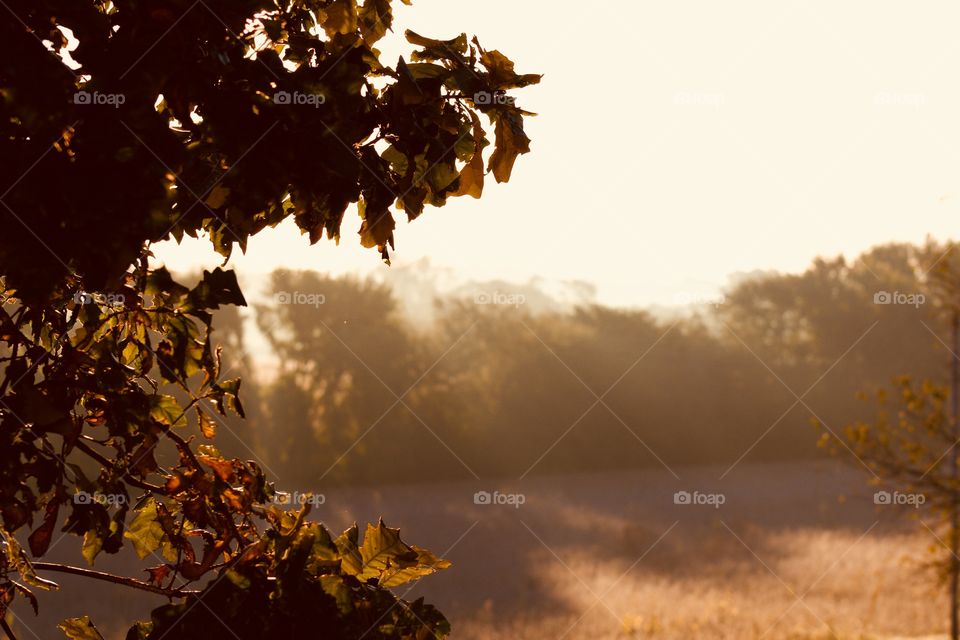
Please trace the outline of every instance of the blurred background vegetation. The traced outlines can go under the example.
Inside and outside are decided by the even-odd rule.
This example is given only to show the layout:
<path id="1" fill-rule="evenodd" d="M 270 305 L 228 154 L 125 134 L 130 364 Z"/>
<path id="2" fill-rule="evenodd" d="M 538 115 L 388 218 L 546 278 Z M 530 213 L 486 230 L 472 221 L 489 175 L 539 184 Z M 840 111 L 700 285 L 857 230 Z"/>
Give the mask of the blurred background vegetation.
<path id="1" fill-rule="evenodd" d="M 225 453 L 248 458 L 254 455 L 282 473 L 284 488 L 320 489 L 326 486 L 415 482 L 654 467 L 704 463 L 733 465 L 745 452 L 750 461 L 797 460 L 818 455 L 812 417 L 836 432 L 865 413 L 856 393 L 888 384 L 893 377 L 908 372 L 918 379 L 946 380 L 946 327 L 927 294 L 924 304 L 884 304 L 883 294 L 924 294 L 929 268 L 947 248 L 929 241 L 926 245 L 893 244 L 876 247 L 853 260 L 817 259 L 801 275 L 758 272 L 740 278 L 710 303 L 671 309 L 621 309 L 591 304 L 563 305 L 537 289 L 480 285 L 432 297 L 431 313 L 415 317 L 406 312 L 403 297 L 411 291 L 379 282 L 307 272 L 278 271 L 271 275 L 261 303 L 244 313 L 226 309 L 216 321 L 220 337 L 240 359 L 228 364 L 244 377 L 245 405 L 258 419 L 231 423 L 232 434 L 221 433 Z"/>

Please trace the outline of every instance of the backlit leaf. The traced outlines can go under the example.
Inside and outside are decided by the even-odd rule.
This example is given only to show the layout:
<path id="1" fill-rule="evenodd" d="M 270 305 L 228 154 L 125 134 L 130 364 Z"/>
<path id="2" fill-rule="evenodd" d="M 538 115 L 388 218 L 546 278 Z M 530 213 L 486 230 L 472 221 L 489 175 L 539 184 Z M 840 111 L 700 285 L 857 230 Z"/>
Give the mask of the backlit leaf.
<path id="1" fill-rule="evenodd" d="M 71 640 L 103 640 L 103 636 L 99 633 L 90 620 L 89 615 L 77 618 L 69 618 L 60 623 L 57 627 Z"/>
<path id="2" fill-rule="evenodd" d="M 497 181 L 502 183 L 509 181 L 515 161 L 519 155 L 530 151 L 530 140 L 524 132 L 522 116 L 518 112 L 508 110 L 503 112 L 497 117 L 495 129 L 496 139 L 495 151 L 491 156 L 488 167 L 493 173 Z"/>
<path id="3" fill-rule="evenodd" d="M 158 549 L 163 541 L 164 533 L 163 528 L 158 519 L 157 504 L 153 498 L 149 498 L 142 508 L 138 510 L 136 516 L 124 534 L 124 538 L 131 540 L 139 558 L 143 559 Z"/>

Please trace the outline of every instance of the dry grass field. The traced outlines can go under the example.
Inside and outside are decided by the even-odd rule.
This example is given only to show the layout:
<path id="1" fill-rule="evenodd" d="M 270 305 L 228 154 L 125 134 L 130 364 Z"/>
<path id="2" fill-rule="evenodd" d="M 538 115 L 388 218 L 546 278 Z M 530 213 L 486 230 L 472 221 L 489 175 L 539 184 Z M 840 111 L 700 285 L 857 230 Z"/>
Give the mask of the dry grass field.
<path id="1" fill-rule="evenodd" d="M 827 462 L 739 466 L 720 482 L 721 468 L 676 468 L 679 480 L 662 470 L 539 478 L 521 483 L 475 483 L 330 491 L 316 514 L 334 528 L 383 516 L 388 525 L 400 527 L 407 539 L 442 553 L 454 562 L 453 568 L 417 584 L 407 597 L 423 595 L 447 613 L 454 625 L 454 637 L 466 640 L 617 639 L 621 638 L 775 640 L 938 638 L 946 629 L 945 602 L 932 571 L 924 567 L 938 541 L 915 519 L 893 507 L 876 507 L 859 471 Z M 119 637 L 129 609 L 159 602 L 108 585 L 110 609 L 93 604 L 103 595 L 68 577 L 62 591 L 45 599 L 45 615 L 22 619 L 34 632 L 22 637 L 55 638 L 55 619 L 89 610 L 110 638 Z M 525 501 L 521 506 L 474 504 L 475 490 L 523 493 Z M 674 504 L 673 493 L 679 490 L 724 494 L 722 506 Z M 66 560 L 78 541 L 69 538 L 56 547 Z"/>

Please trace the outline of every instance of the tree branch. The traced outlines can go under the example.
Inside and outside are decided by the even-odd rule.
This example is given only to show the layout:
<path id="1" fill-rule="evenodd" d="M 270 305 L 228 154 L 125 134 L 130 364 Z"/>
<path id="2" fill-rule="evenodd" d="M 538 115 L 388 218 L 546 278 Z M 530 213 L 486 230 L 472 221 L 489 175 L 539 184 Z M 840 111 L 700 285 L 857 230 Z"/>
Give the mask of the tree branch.
<path id="1" fill-rule="evenodd" d="M 120 470 L 124 480 L 132 486 L 155 493 L 166 495 L 166 489 L 160 486 L 151 484 L 136 478 L 127 470 Z M 75 444 L 77 448 L 88 455 L 108 469 L 115 469 L 115 463 L 99 453 L 86 444 L 83 439 L 78 439 Z"/>
<path id="2" fill-rule="evenodd" d="M 105 581 L 169 597 L 183 597 L 200 593 L 199 591 L 167 588 L 161 587 L 133 578 L 125 577 L 80 567 L 47 562 L 31 562 L 33 569 L 62 572 Z"/>

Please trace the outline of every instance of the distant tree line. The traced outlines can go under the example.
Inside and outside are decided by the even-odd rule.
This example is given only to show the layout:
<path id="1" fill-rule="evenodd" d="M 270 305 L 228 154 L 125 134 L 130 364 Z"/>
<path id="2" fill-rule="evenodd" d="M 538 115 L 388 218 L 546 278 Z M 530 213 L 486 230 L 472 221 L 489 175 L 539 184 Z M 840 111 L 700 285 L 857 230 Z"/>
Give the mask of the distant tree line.
<path id="1" fill-rule="evenodd" d="M 264 418 L 252 436 L 256 452 L 269 466 L 283 469 L 284 483 L 314 489 L 328 485 L 506 476 L 692 464 L 732 465 L 738 461 L 796 460 L 818 455 L 813 418 L 837 432 L 864 413 L 856 394 L 885 385 L 906 371 L 918 378 L 946 379 L 945 330 L 929 302 L 927 269 L 947 247 L 930 242 L 922 246 L 894 244 L 877 247 L 853 259 L 817 259 L 801 274 L 758 273 L 738 280 L 718 302 L 673 319 L 649 312 L 590 305 L 568 312 L 533 313 L 503 290 L 482 299 L 440 298 L 432 325 L 418 327 L 403 314 L 389 286 L 366 280 L 330 277 L 313 272 L 277 271 L 268 286 L 273 302 L 256 308 L 256 321 L 281 362 L 279 371 L 249 387 L 247 403 Z M 242 340 L 237 318 L 219 325 L 231 339 Z M 272 295 L 282 292 L 302 294 L 299 301 Z M 236 366 L 251 368 L 249 358 Z"/>

